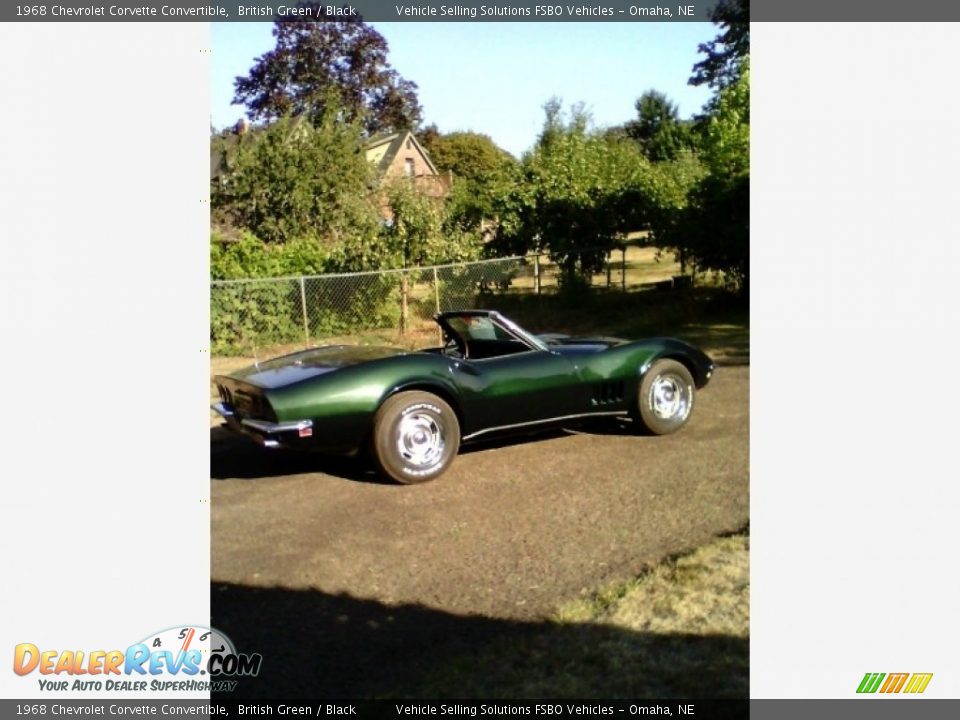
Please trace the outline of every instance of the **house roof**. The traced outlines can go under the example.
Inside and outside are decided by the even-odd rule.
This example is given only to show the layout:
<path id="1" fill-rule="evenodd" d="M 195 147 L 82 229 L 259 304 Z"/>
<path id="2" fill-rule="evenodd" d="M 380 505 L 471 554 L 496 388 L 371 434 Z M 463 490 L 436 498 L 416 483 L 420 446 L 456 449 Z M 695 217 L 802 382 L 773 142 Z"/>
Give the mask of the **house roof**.
<path id="1" fill-rule="evenodd" d="M 422 156 L 433 174 L 438 175 L 440 174 L 430 158 L 428 153 L 410 131 L 403 131 L 373 138 L 365 144 L 364 151 L 370 160 L 377 150 L 381 150 L 386 146 L 385 151 L 377 163 L 378 170 L 385 172 L 390 166 L 409 138 Z"/>
<path id="2" fill-rule="evenodd" d="M 384 172 L 390 167 L 397 155 L 404 148 L 408 138 L 422 156 L 433 175 L 441 175 L 430 158 L 428 153 L 409 130 L 372 138 L 364 144 L 363 149 L 368 160 L 374 160 L 378 154 L 377 167 L 380 172 Z M 222 134 L 211 141 L 210 156 L 210 179 L 215 180 L 228 171 L 228 160 L 235 152 L 240 143 L 242 135 L 235 131 Z M 243 131 L 252 134 L 258 132 L 259 128 L 254 127 Z"/>

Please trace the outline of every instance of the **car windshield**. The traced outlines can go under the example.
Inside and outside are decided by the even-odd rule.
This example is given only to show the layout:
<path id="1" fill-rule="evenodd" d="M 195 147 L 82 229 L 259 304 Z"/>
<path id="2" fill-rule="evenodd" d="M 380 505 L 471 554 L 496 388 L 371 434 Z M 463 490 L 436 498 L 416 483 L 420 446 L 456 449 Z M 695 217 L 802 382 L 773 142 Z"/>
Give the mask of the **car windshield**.
<path id="1" fill-rule="evenodd" d="M 491 317 L 482 315 L 448 316 L 446 320 L 452 330 L 469 342 L 490 340 L 497 341 L 520 340 L 531 348 L 544 350 L 548 349 L 542 341 L 528 333 L 512 322 L 499 316 L 495 319 Z"/>
<path id="2" fill-rule="evenodd" d="M 447 319 L 450 327 L 457 333 L 469 341 L 484 340 L 505 340 L 514 339 L 512 335 L 503 328 L 495 324 L 489 317 L 477 316 L 458 316 Z"/>
<path id="3" fill-rule="evenodd" d="M 531 346 L 538 349 L 550 351 L 547 344 L 539 338 L 523 329 L 508 319 L 500 316 L 500 320 L 508 330 Z"/>

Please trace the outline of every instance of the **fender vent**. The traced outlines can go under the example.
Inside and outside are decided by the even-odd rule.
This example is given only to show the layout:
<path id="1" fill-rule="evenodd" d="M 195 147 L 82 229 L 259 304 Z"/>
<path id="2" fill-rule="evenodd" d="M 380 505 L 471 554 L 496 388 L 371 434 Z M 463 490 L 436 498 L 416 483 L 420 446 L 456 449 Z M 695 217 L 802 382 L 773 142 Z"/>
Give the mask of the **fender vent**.
<path id="1" fill-rule="evenodd" d="M 624 396 L 624 389 L 625 385 L 623 381 L 608 381 L 594 386 L 592 401 L 594 405 L 606 405 L 621 402 Z"/>

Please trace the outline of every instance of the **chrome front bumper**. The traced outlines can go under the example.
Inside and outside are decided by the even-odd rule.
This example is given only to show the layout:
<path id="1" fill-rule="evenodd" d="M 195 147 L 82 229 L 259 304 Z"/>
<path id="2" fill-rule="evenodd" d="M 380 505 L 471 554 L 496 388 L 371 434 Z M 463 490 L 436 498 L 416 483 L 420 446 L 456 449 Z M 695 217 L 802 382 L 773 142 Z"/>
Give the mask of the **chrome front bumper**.
<path id="1" fill-rule="evenodd" d="M 251 419 L 238 419 L 230 406 L 220 401 L 210 406 L 212 410 L 222 416 L 230 427 L 250 436 L 265 447 L 280 447 L 283 437 L 289 437 L 304 438 L 313 436 L 313 420 L 275 423 L 267 421 Z"/>

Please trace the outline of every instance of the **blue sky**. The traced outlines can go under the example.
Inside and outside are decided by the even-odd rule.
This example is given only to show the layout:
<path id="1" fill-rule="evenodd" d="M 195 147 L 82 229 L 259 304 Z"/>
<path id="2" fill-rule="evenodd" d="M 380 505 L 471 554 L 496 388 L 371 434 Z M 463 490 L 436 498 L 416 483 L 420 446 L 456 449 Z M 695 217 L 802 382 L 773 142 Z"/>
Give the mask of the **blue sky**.
<path id="1" fill-rule="evenodd" d="M 417 83 L 425 123 L 436 123 L 441 131 L 470 130 L 487 134 L 499 145 L 518 157 L 534 143 L 543 121 L 543 104 L 552 96 L 560 96 L 566 104 L 584 101 L 597 126 L 617 125 L 635 116 L 633 101 L 647 89 L 654 88 L 666 93 L 679 107 L 682 118 L 698 112 L 709 97 L 709 90 L 686 85 L 692 65 L 698 60 L 697 45 L 716 36 L 717 28 L 711 24 L 683 22 L 665 23 L 372 23 L 389 42 L 389 61 L 402 76 Z M 248 73 L 256 57 L 273 48 L 272 23 L 212 23 L 211 90 L 211 121 L 217 129 L 232 124 L 244 114 L 242 106 L 231 106 L 234 77 Z"/>

